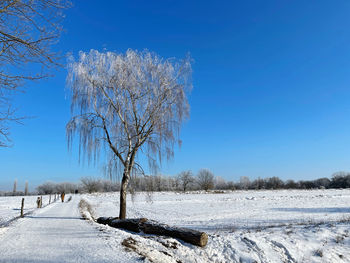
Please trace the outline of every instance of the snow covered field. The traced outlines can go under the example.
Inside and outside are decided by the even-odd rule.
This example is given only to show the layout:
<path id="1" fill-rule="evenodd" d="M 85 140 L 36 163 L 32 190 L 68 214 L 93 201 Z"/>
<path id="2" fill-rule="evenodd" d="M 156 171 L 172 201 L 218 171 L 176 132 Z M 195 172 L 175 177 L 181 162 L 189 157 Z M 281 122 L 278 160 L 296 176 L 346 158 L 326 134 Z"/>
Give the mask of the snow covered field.
<path id="1" fill-rule="evenodd" d="M 18 217 L 20 215 L 21 203 L 22 197 L 25 197 L 24 212 L 25 213 L 31 212 L 35 210 L 37 206 L 36 202 L 37 198 L 37 196 L 6 196 L 8 197 L 0 197 L 0 227 L 7 224 L 10 221 L 14 218 Z M 49 200 L 49 196 L 43 196 L 43 206 L 47 204 Z"/>
<path id="2" fill-rule="evenodd" d="M 198 248 L 169 238 L 167 242 L 177 243 L 176 248 L 167 248 L 159 238 L 152 238 L 130 233 L 131 237 L 136 241 L 139 254 L 156 262 L 350 262 L 350 190 L 281 190 L 277 191 L 238 191 L 218 194 L 210 193 L 153 193 L 151 196 L 145 193 L 139 193 L 128 201 L 128 217 L 144 217 L 174 226 L 187 227 L 207 232 L 209 236 L 208 245 L 204 248 Z M 103 216 L 117 216 L 119 195 L 111 193 L 101 194 L 82 195 L 94 208 L 96 217 Z M 111 233 L 111 242 L 120 244 L 126 236 L 118 234 L 122 231 L 103 226 L 103 230 Z"/>
<path id="3" fill-rule="evenodd" d="M 0 262 L 107 262 L 153 262 L 158 263 L 171 262 L 175 263 L 200 262 L 303 262 L 350 262 L 350 190 L 320 190 L 304 191 L 300 190 L 260 191 L 240 191 L 221 193 L 178 193 L 164 192 L 151 194 L 139 193 L 133 197 L 129 195 L 127 212 L 129 218 L 144 217 L 175 226 L 191 228 L 206 232 L 209 236 L 208 245 L 202 248 L 171 238 L 140 234 L 113 228 L 90 221 L 82 221 L 78 207 L 85 213 L 89 210 L 87 203 L 79 200 L 86 200 L 91 206 L 95 217 L 104 216 L 118 216 L 119 197 L 118 193 L 106 193 L 73 195 L 72 201 L 63 203 L 59 202 L 41 209 L 35 209 L 36 196 L 26 197 L 25 208 L 33 213 L 0 229 Z M 18 216 L 21 197 L 0 197 L 0 213 L 2 222 L 6 222 Z M 47 195 L 44 199 L 44 205 L 48 203 Z"/>

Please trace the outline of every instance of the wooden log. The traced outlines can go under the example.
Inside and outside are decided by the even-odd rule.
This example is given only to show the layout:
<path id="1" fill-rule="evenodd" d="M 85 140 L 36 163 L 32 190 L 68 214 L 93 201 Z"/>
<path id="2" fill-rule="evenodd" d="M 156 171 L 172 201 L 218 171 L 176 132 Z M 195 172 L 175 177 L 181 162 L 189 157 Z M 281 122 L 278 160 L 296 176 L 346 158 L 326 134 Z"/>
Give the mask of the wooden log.
<path id="1" fill-rule="evenodd" d="M 138 219 L 117 219 L 111 220 L 109 224 L 108 225 L 112 227 L 125 229 L 130 231 L 137 232 L 141 232 L 141 228 L 143 223 L 147 221 L 147 219 L 145 218 L 140 218 Z"/>
<path id="2" fill-rule="evenodd" d="M 141 227 L 142 231 L 147 234 L 151 234 L 167 236 L 179 239 L 191 244 L 202 247 L 206 246 L 206 245 L 208 241 L 208 237 L 206 233 L 190 229 L 185 228 L 171 227 L 165 224 L 160 224 L 156 222 L 152 221 L 147 221 L 149 222 L 144 222 Z"/>
<path id="3" fill-rule="evenodd" d="M 100 224 L 109 225 L 112 220 L 119 219 L 119 217 L 99 217 L 96 222 Z"/>
<path id="4" fill-rule="evenodd" d="M 108 225 L 112 227 L 117 228 L 123 229 L 135 232 L 143 232 L 146 234 L 150 234 L 166 236 L 173 237 L 194 245 L 202 247 L 206 246 L 208 241 L 208 237 L 206 233 L 190 229 L 184 228 L 173 227 L 153 221 L 150 221 L 146 218 L 130 219 L 126 219 L 120 220 L 119 218 L 109 217 L 101 217 L 97 219 L 97 223 Z"/>

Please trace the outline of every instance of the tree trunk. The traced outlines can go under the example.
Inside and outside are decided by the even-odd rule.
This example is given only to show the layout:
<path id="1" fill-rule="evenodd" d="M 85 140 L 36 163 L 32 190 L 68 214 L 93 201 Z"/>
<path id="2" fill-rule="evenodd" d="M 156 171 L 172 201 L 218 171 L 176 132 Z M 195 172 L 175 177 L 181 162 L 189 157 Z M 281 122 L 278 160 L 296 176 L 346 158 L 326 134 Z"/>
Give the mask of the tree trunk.
<path id="1" fill-rule="evenodd" d="M 126 200 L 127 188 L 130 176 L 130 170 L 126 169 L 125 169 L 123 174 L 121 187 L 120 194 L 120 209 L 119 218 L 121 219 L 125 219 L 126 217 Z"/>

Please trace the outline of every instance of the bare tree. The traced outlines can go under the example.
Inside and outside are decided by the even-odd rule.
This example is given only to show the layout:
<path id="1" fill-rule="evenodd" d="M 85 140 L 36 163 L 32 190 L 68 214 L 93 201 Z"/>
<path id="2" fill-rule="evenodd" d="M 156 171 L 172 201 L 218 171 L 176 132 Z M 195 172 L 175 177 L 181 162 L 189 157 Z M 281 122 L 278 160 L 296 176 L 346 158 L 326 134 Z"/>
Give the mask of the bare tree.
<path id="1" fill-rule="evenodd" d="M 48 75 L 43 69 L 58 65 L 57 61 L 58 57 L 57 53 L 51 50 L 52 46 L 56 43 L 62 30 L 60 25 L 63 18 L 62 10 L 69 7 L 72 4 L 67 0 L 1 0 L 0 3 L 0 147 L 8 146 L 9 140 L 9 124 L 14 121 L 17 122 L 22 118 L 15 117 L 15 111 L 11 104 L 11 95 L 21 87 L 26 80 L 38 80 Z M 26 66 L 28 64 L 33 64 L 41 66 L 38 72 L 30 72 Z"/>
<path id="2" fill-rule="evenodd" d="M 28 181 L 26 181 L 25 184 L 25 188 L 24 195 L 26 195 L 27 197 L 28 193 Z"/>
<path id="3" fill-rule="evenodd" d="M 189 107 L 186 94 L 191 88 L 191 65 L 189 56 L 180 61 L 173 59 L 163 59 L 154 53 L 129 50 L 124 55 L 111 52 L 103 53 L 93 50 L 88 53 L 81 52 L 77 62 L 71 56 L 68 68 L 68 86 L 70 87 L 72 100 L 71 104 L 72 114 L 74 115 L 67 125 L 68 146 L 71 147 L 75 132 L 80 136 L 79 144 L 81 151 L 89 161 L 98 159 L 101 148 L 106 149 L 111 172 L 119 171 L 122 175 L 120 198 L 120 208 L 119 217 L 123 219 L 126 215 L 126 195 L 131 173 L 142 172 L 141 166 L 137 162 L 137 157 L 140 149 L 147 156 L 150 168 L 156 168 L 163 158 L 169 159 L 173 156 L 174 142 L 180 143 L 179 134 L 182 123 L 189 113 Z"/>
<path id="4" fill-rule="evenodd" d="M 89 193 L 92 193 L 102 191 L 103 187 L 103 185 L 101 181 L 97 179 L 90 177 L 84 177 L 80 179 L 81 183 L 82 183 L 83 189 Z"/>
<path id="5" fill-rule="evenodd" d="M 46 182 L 40 185 L 36 188 L 39 195 L 40 194 L 52 194 L 56 192 L 56 184 L 52 182 Z"/>
<path id="6" fill-rule="evenodd" d="M 239 185 L 240 189 L 246 190 L 248 189 L 250 185 L 250 181 L 249 177 L 245 176 L 241 176 L 240 179 Z"/>
<path id="7" fill-rule="evenodd" d="M 214 186 L 214 176 L 213 174 L 210 170 L 206 169 L 201 169 L 198 173 L 197 177 L 197 181 L 201 189 L 208 191 L 208 190 L 213 188 Z"/>
<path id="8" fill-rule="evenodd" d="M 77 188 L 78 190 L 78 186 L 76 184 L 69 182 L 64 182 L 60 183 L 57 183 L 53 186 L 55 186 L 54 191 L 57 193 L 74 193 Z"/>
<path id="9" fill-rule="evenodd" d="M 194 181 L 194 177 L 193 179 L 192 172 L 190 171 L 183 171 L 178 175 L 178 179 L 180 184 L 183 191 L 186 192 L 186 189 L 187 191 L 189 187 Z"/>
<path id="10" fill-rule="evenodd" d="M 222 190 L 227 189 L 227 183 L 224 178 L 220 177 L 221 176 L 216 176 L 214 179 L 214 188 L 216 189 L 220 189 Z"/>
<path id="11" fill-rule="evenodd" d="M 17 179 L 15 179 L 13 189 L 13 190 L 14 195 L 17 191 Z"/>

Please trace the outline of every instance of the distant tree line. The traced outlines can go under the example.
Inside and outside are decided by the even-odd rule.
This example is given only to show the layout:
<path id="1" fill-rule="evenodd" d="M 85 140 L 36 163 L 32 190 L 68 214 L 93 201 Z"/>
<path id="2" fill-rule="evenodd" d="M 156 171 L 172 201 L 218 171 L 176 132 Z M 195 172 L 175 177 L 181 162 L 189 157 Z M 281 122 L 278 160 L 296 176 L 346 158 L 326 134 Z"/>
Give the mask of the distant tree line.
<path id="1" fill-rule="evenodd" d="M 201 169 L 195 177 L 191 171 L 184 171 L 176 176 L 160 176 L 162 175 L 153 176 L 135 177 L 131 179 L 130 187 L 135 191 L 177 191 L 204 190 L 251 190 L 274 189 L 329 189 L 350 188 L 350 173 L 346 172 L 337 172 L 330 178 L 321 178 L 313 180 L 299 180 L 301 181 L 288 180 L 284 181 L 278 177 L 260 178 L 251 180 L 243 175 L 238 182 L 230 181 L 226 181 L 223 177 L 216 176 L 210 171 L 206 169 Z"/>
<path id="2" fill-rule="evenodd" d="M 350 172 L 338 172 L 333 174 L 331 178 L 321 178 L 313 180 L 302 180 L 298 181 L 290 180 L 283 181 L 279 177 L 259 178 L 252 180 L 243 175 L 238 182 L 231 181 L 227 181 L 221 177 L 214 175 L 209 169 L 201 169 L 195 176 L 190 170 L 182 172 L 175 176 L 152 175 L 138 176 L 132 176 L 130 181 L 129 188 L 129 192 L 137 192 L 142 191 L 146 192 L 169 191 L 180 191 L 184 192 L 198 190 L 248 190 L 279 189 L 333 189 L 350 188 Z M 17 191 L 17 180 L 15 180 L 13 191 L 7 192 L 0 192 L 0 196 L 29 195 L 34 194 L 38 194 L 42 195 L 59 193 L 63 192 L 68 193 L 74 193 L 115 192 L 120 190 L 120 183 L 91 177 L 82 177 L 79 183 L 64 182 L 62 183 L 46 182 L 38 186 L 35 192 L 28 193 L 28 183 L 26 183 L 25 191 Z"/>
<path id="3" fill-rule="evenodd" d="M 63 193 L 61 192 L 68 193 L 83 193 L 106 192 L 114 192 L 120 190 L 120 184 L 112 182 L 108 180 L 97 179 L 92 177 L 84 177 L 80 179 L 80 183 L 73 183 L 67 182 L 61 183 L 47 182 L 38 186 L 37 191 L 38 194 L 48 194 Z"/>
<path id="4" fill-rule="evenodd" d="M 254 190 L 257 189 L 333 189 L 350 188 L 350 172 L 337 172 L 332 175 L 331 179 L 325 177 L 312 180 L 302 180 L 298 181 L 290 180 L 283 181 L 278 177 L 263 178 L 258 178 L 252 181 L 250 181 L 248 177 L 241 177 L 238 183 L 227 182 L 233 187 L 232 189 Z"/>

